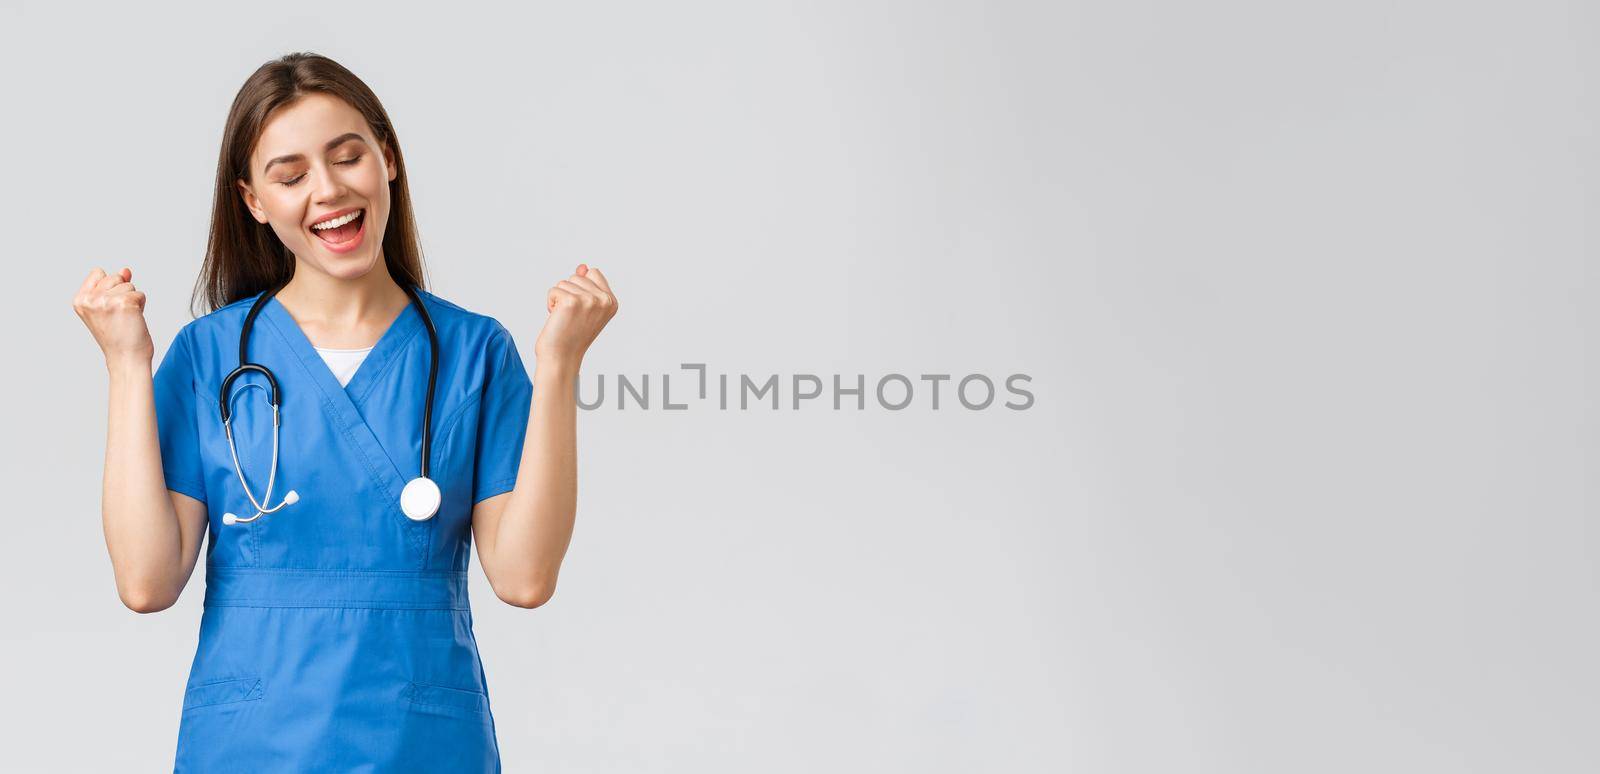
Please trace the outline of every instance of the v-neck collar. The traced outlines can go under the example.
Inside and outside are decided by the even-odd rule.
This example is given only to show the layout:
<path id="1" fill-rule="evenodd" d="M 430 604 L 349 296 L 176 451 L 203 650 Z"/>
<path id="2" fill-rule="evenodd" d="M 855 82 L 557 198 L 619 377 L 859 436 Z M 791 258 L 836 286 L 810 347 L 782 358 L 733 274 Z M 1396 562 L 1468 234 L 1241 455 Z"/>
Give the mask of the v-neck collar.
<path id="1" fill-rule="evenodd" d="M 285 307 L 272 297 L 258 314 L 298 362 L 298 367 L 321 397 L 314 400 L 348 443 L 353 455 L 386 497 L 385 510 L 400 522 L 414 551 L 418 569 L 426 567 L 431 534 L 430 521 L 413 521 L 397 508 L 403 485 L 419 472 L 420 460 L 397 460 L 389 453 L 359 409 L 358 404 L 399 360 L 408 345 L 424 327 L 415 306 L 409 302 L 384 333 L 347 385 L 340 385 L 337 378 Z M 426 300 L 426 296 L 419 289 L 419 296 Z"/>
<path id="2" fill-rule="evenodd" d="M 408 302 L 379 338 L 347 384 L 340 385 L 336 376 L 287 309 L 273 295 L 262 310 L 262 314 L 272 320 L 290 342 L 317 382 L 326 390 L 333 389 L 344 393 L 357 404 L 364 402 L 367 394 L 398 359 L 399 355 L 410 341 L 422 328 L 420 318 L 414 304 Z"/>
<path id="3" fill-rule="evenodd" d="M 420 464 L 416 461 L 405 463 L 397 462 L 384 447 L 359 409 L 356 399 L 372 384 L 377 382 L 421 326 L 416 310 L 409 304 L 386 331 L 348 385 L 343 386 L 285 308 L 274 298 L 268 299 L 259 316 L 288 348 L 321 397 L 317 402 L 359 453 L 370 475 L 397 502 L 402 486 L 409 477 L 402 474 L 402 470 L 412 470 Z"/>

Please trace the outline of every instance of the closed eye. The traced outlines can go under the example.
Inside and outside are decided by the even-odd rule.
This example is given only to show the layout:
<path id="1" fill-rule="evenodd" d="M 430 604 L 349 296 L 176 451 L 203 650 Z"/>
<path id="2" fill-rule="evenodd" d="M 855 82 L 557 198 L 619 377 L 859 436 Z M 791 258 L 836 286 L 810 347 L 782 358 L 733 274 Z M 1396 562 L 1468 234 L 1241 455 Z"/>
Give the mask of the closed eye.
<path id="1" fill-rule="evenodd" d="M 293 178 L 278 182 L 282 185 L 288 187 L 296 184 L 305 177 L 305 173 Z M 334 162 L 338 165 L 350 165 L 359 162 L 364 156 L 364 154 L 360 154 L 346 161 Z"/>

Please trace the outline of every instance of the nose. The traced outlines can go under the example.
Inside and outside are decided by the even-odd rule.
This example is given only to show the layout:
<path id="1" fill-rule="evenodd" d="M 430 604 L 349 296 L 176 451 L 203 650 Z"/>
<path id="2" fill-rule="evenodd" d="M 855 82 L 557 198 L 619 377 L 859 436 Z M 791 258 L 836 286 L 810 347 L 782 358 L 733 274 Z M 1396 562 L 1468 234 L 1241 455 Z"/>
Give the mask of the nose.
<path id="1" fill-rule="evenodd" d="M 339 179 L 327 165 L 321 165 L 319 172 L 314 178 L 316 182 L 313 191 L 313 196 L 318 204 L 327 204 L 339 201 L 345 193 L 345 187 Z"/>

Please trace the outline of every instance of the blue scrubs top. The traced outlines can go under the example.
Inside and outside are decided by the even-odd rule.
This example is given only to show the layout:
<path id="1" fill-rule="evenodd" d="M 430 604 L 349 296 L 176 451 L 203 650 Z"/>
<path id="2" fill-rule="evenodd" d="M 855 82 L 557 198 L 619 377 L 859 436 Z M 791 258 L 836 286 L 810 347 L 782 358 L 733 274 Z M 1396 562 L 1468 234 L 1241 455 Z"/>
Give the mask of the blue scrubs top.
<path id="1" fill-rule="evenodd" d="M 180 330 L 154 375 L 155 404 L 166 485 L 207 505 L 206 587 L 198 643 L 182 703 L 175 772 L 417 771 L 499 772 L 500 762 L 484 669 L 476 646 L 466 588 L 473 504 L 514 488 L 529 415 L 532 384 L 510 333 L 496 320 L 419 291 L 438 333 L 440 360 L 434 404 L 430 475 L 443 490 L 440 510 L 430 521 L 412 522 L 398 507 L 402 487 L 420 472 L 422 403 L 426 395 L 430 350 L 423 318 L 408 303 L 346 385 L 342 386 L 276 297 L 264 304 L 251 332 L 250 359 L 271 369 L 279 382 L 281 407 L 278 473 L 270 497 L 263 496 L 272 459 L 272 418 L 265 391 L 242 386 L 267 382 L 250 372 L 233 383 L 232 422 L 239 460 L 252 492 L 270 507 L 294 488 L 300 501 L 249 523 L 224 525 L 223 513 L 256 514 L 237 478 L 221 421 L 217 396 L 222 380 L 238 365 L 239 333 L 255 295 L 196 319 Z"/>

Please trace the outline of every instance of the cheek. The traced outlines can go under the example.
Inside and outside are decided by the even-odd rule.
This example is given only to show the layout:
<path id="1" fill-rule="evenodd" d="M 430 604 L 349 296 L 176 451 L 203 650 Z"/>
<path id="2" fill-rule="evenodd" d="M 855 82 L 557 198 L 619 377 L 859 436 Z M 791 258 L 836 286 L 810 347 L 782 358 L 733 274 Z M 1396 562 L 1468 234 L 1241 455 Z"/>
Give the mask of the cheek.
<path id="1" fill-rule="evenodd" d="M 287 244 L 293 244 L 303 240 L 304 236 L 301 232 L 301 222 L 298 216 L 286 214 L 295 210 L 292 206 L 287 209 L 269 209 L 269 224 L 281 241 Z"/>
<path id="2" fill-rule="evenodd" d="M 351 185 L 361 198 L 369 203 L 369 214 L 377 216 L 367 221 L 368 233 L 380 236 L 387 220 L 391 203 L 390 184 L 383 170 L 374 165 L 372 170 L 364 170 L 358 182 L 352 179 Z"/>
<path id="3" fill-rule="evenodd" d="M 359 182 L 355 185 L 362 193 L 365 198 L 374 201 L 386 201 L 389 189 L 389 182 L 386 177 L 385 171 L 376 163 L 365 168 L 359 176 Z"/>
<path id="4" fill-rule="evenodd" d="M 285 213 L 296 209 L 292 199 L 275 190 L 271 190 L 257 193 L 258 206 L 264 211 L 270 225 L 275 226 L 285 219 Z"/>

